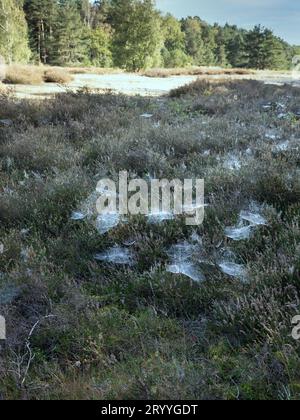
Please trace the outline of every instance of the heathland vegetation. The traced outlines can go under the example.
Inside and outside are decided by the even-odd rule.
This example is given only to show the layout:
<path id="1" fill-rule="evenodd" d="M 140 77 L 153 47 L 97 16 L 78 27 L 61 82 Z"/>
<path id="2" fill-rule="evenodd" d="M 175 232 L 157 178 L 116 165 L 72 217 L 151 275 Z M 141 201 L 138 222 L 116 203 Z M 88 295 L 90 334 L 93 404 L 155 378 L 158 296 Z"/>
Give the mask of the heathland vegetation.
<path id="1" fill-rule="evenodd" d="M 153 0 L 99 0 L 92 2 L 88 0 L 0 0 L 0 53 L 7 62 L 40 63 L 47 65 L 63 66 L 78 65 L 84 66 L 117 67 L 132 71 L 148 68 L 159 67 L 212 66 L 263 69 L 289 69 L 296 48 L 274 35 L 272 31 L 259 25 L 250 30 L 245 30 L 228 24 L 224 26 L 208 24 L 199 17 L 188 17 L 179 21 L 170 14 L 162 15 L 157 9 Z"/>
<path id="2" fill-rule="evenodd" d="M 199 81 L 161 98 L 148 98 L 90 94 L 87 90 L 59 95 L 46 101 L 17 100 L 7 94 L 0 96 L 0 314 L 7 319 L 7 342 L 0 349 L 0 399 L 300 399 L 299 343 L 292 338 L 292 318 L 300 312 L 300 247 L 299 106 L 300 92 L 297 88 L 265 85 L 255 81 L 223 82 L 210 83 Z M 205 178 L 205 224 L 195 228 L 186 226 L 182 217 L 164 221 L 150 221 L 143 216 L 131 217 L 105 233 L 99 229 L 95 217 L 96 183 L 104 177 L 117 180 L 119 170 L 127 170 L 131 178 Z M 181 274 L 169 266 L 177 250 L 182 251 Z M 134 256 L 130 264 L 125 261 L 128 255 Z"/>
<path id="3" fill-rule="evenodd" d="M 45 100 L 16 98 L 12 89 L 0 87 L 0 317 L 6 320 L 6 341 L 0 341 L 0 399 L 137 399 L 300 400 L 300 343 L 292 335 L 292 319 L 300 313 L 300 172 L 300 89 L 289 85 L 274 86 L 251 80 L 199 80 L 161 97 L 126 96 L 108 91 L 104 94 L 84 88 L 52 96 Z M 162 17 L 151 0 L 105 0 L 96 2 L 68 0 L 0 0 L 0 52 L 7 62 L 6 80 L 15 83 L 68 82 L 75 72 L 105 72 L 108 66 L 133 71 L 141 70 L 149 76 L 187 73 L 191 74 L 248 73 L 250 68 L 288 68 L 295 50 L 267 29 L 258 26 L 248 31 L 232 26 L 209 25 L 196 16 L 179 21 L 170 15 Z M 172 215 L 130 216 L 126 219 L 104 220 L 96 213 L 97 183 L 105 177 L 117 181 L 119 172 L 128 171 L 129 179 L 205 179 L 205 220 L 201 226 L 186 226 L 185 217 Z M 225 70 L 200 67 L 204 65 L 223 66 Z M 188 69 L 170 69 L 187 65 L 195 66 Z"/>

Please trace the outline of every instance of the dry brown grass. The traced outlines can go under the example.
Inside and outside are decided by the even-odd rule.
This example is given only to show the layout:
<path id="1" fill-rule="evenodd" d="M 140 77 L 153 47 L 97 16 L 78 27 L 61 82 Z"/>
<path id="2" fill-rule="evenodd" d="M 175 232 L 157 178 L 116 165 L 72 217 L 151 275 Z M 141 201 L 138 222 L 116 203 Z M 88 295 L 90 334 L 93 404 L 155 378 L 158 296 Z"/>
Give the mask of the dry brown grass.
<path id="1" fill-rule="evenodd" d="M 72 75 L 81 74 L 89 74 L 102 75 L 123 73 L 125 71 L 117 68 L 82 67 L 68 67 L 64 68 L 44 66 L 23 65 L 13 64 L 15 65 L 8 66 L 4 83 L 9 84 L 39 85 L 45 83 L 54 83 L 65 84 L 70 83 L 73 79 Z M 165 78 L 173 76 L 210 76 L 251 75 L 256 73 L 254 71 L 246 69 L 220 69 L 204 67 L 192 67 L 188 68 L 160 69 L 151 69 L 140 73 L 148 77 L 161 77 Z"/>
<path id="2" fill-rule="evenodd" d="M 75 74 L 73 75 L 80 74 L 95 74 L 100 75 L 113 74 L 122 73 L 125 71 L 117 68 L 110 68 L 90 67 L 67 67 L 66 70 L 71 74 Z"/>
<path id="3" fill-rule="evenodd" d="M 229 69 L 220 69 L 205 67 L 192 67 L 188 68 L 179 68 L 165 69 L 161 68 L 157 69 L 151 69 L 141 73 L 145 76 L 150 77 L 160 77 L 183 76 L 188 76 L 186 75 L 195 76 L 203 76 L 207 75 L 207 76 L 230 75 L 247 75 L 256 74 L 253 70 L 237 68 Z"/>
<path id="4" fill-rule="evenodd" d="M 13 64 L 15 65 L 8 66 L 5 77 L 4 82 L 5 84 L 9 84 L 40 85 L 44 83 L 54 83 L 65 84 L 69 83 L 73 80 L 73 76 L 69 73 L 67 69 L 55 67 Z"/>
<path id="5" fill-rule="evenodd" d="M 7 67 L 6 74 L 4 82 L 8 84 L 19 84 L 34 85 L 38 85 L 43 83 L 43 67 L 26 65 L 12 65 Z"/>
<path id="6" fill-rule="evenodd" d="M 53 83 L 66 84 L 72 82 L 74 78 L 73 77 L 66 69 L 58 68 L 50 68 L 44 72 L 44 81 L 47 83 Z"/>

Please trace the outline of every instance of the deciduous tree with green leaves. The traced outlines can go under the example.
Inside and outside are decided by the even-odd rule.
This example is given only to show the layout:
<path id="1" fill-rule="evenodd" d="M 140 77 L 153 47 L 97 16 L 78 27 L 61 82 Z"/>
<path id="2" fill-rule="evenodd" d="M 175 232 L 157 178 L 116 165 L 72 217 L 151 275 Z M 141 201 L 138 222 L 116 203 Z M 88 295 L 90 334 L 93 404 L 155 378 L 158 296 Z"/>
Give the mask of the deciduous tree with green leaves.
<path id="1" fill-rule="evenodd" d="M 112 62 L 111 43 L 112 35 L 108 27 L 102 26 L 98 26 L 97 28 L 89 30 L 89 37 L 88 35 L 89 43 L 89 59 L 90 63 L 94 66 L 104 67 L 108 67 L 112 66 Z"/>
<path id="2" fill-rule="evenodd" d="M 158 64 L 160 60 L 160 53 L 163 43 L 160 22 L 161 22 L 159 13 L 155 8 L 154 0 L 111 0 L 110 21 L 114 31 L 112 49 L 114 64 L 119 67 L 124 68 L 128 70 L 135 71 Z"/>
<path id="3" fill-rule="evenodd" d="M 0 53 L 8 63 L 14 62 L 27 62 L 30 57 L 30 50 L 28 46 L 28 30 L 23 9 L 23 1 L 19 0 L 0 0 Z"/>
<path id="4" fill-rule="evenodd" d="M 196 17 L 192 18 L 191 16 L 186 19 L 181 20 L 183 31 L 185 35 L 185 45 L 187 54 L 191 57 L 194 65 L 205 65 L 205 48 L 202 36 L 202 26 L 200 18 Z"/>
<path id="5" fill-rule="evenodd" d="M 163 65 L 168 68 L 177 67 L 183 67 L 189 64 L 191 60 L 185 52 L 185 35 L 182 30 L 180 22 L 176 18 L 170 14 L 168 14 L 162 18 L 161 26 L 164 39 L 164 46 L 162 50 Z"/>

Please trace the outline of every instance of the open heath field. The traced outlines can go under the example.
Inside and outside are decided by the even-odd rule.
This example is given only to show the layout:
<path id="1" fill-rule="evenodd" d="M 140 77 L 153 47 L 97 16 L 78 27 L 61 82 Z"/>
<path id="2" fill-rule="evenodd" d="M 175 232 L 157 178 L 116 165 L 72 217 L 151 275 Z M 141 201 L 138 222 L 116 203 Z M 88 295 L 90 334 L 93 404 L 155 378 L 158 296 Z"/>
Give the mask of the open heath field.
<path id="1" fill-rule="evenodd" d="M 292 334 L 292 319 L 300 313 L 300 139 L 300 90 L 294 87 L 266 85 L 257 81 L 197 81 L 158 98 L 94 93 L 86 89 L 54 96 L 45 100 L 16 99 L 10 91 L 0 90 L 0 314 L 6 319 L 7 341 L 0 344 L 0 399 L 222 399 L 239 400 L 272 399 L 291 400 L 300 398 L 300 344 Z M 109 178 L 116 181 L 120 171 L 127 171 L 130 179 L 205 179 L 205 221 L 200 226 L 187 226 L 182 216 L 131 216 L 118 220 L 99 220 L 96 211 L 96 185 L 100 179 Z"/>

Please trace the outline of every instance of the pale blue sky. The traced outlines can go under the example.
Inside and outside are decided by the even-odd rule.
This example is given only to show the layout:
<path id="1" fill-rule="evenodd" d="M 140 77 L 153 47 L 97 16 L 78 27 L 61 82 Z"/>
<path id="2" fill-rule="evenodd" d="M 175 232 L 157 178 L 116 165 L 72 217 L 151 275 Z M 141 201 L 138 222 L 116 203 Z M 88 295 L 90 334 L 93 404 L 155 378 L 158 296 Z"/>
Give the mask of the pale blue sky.
<path id="1" fill-rule="evenodd" d="M 283 38 L 290 43 L 300 45 L 300 0 L 156 0 L 158 8 L 164 12 L 170 12 L 178 17 L 192 16 L 197 15 L 210 23 L 216 22 L 222 24 L 228 23 L 232 24 L 236 24 L 247 29 L 259 23 L 274 30 L 275 33 Z"/>

